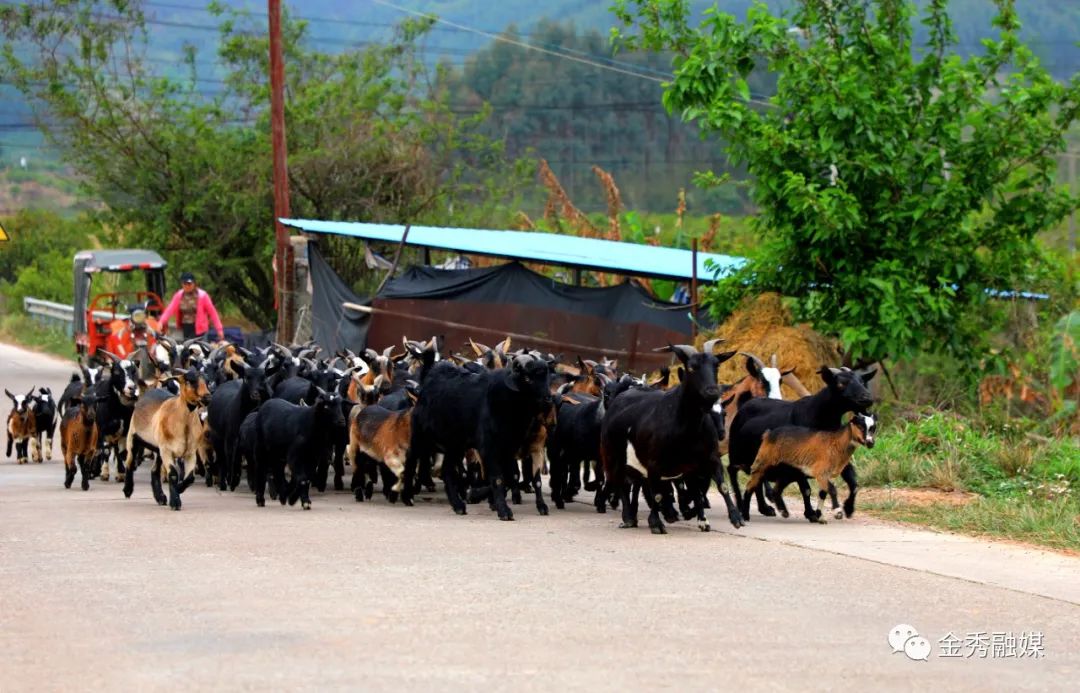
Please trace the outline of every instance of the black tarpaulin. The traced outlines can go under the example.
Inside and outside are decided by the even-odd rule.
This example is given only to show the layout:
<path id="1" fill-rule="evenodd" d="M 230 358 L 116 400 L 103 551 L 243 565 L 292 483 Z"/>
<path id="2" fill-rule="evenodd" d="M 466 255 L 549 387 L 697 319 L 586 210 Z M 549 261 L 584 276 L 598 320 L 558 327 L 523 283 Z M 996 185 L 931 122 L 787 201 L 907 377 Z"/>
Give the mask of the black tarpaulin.
<path id="1" fill-rule="evenodd" d="M 428 267 L 410 267 L 399 277 L 389 281 L 375 299 L 376 305 L 406 307 L 428 306 L 429 317 L 441 317 L 451 305 L 487 307 L 484 318 L 491 318 L 490 311 L 501 311 L 506 331 L 529 331 L 528 315 L 576 314 L 592 324 L 610 324 L 612 329 L 640 325 L 644 341 L 651 332 L 659 343 L 662 335 L 690 337 L 691 329 L 687 306 L 657 301 L 638 285 L 628 282 L 614 286 L 598 288 L 567 285 L 534 272 L 518 263 L 507 263 L 496 267 L 459 270 L 445 270 Z M 383 317 L 342 308 L 344 302 L 372 305 L 372 300 L 358 297 L 329 266 L 314 243 L 309 243 L 309 257 L 313 294 L 312 309 L 313 339 L 325 349 L 332 352 L 344 347 L 357 351 L 367 346 L 379 349 L 389 344 L 366 344 L 372 321 Z M 419 320 L 410 330 L 412 338 L 440 331 L 432 323 Z M 553 339 L 562 339 L 569 343 L 582 343 L 576 335 L 544 333 Z M 596 344 L 596 350 L 631 347 L 620 343 Z M 385 321 L 398 322 L 386 316 Z"/>

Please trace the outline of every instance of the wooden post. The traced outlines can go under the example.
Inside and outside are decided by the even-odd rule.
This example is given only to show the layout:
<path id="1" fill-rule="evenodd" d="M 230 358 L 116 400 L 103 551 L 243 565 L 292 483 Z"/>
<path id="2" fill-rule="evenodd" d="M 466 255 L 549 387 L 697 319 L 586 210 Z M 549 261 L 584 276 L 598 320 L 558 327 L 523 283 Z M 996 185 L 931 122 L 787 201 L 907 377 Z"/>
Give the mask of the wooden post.
<path id="1" fill-rule="evenodd" d="M 697 334 L 697 327 L 696 314 L 698 302 L 698 278 L 697 274 L 698 260 L 698 238 L 692 239 L 692 276 L 690 298 L 691 302 L 692 330 L 692 338 L 696 340 Z"/>
<path id="2" fill-rule="evenodd" d="M 271 89 L 271 117 L 273 174 L 275 245 L 275 305 L 278 311 L 277 335 L 279 340 L 292 334 L 293 278 L 292 255 L 288 230 L 278 219 L 291 217 L 289 198 L 287 168 L 287 150 L 284 113 L 284 70 L 281 31 L 281 0 L 268 0 L 270 85 Z"/>
<path id="3" fill-rule="evenodd" d="M 373 296 L 377 296 L 396 270 L 411 227 L 411 223 L 406 225 L 401 239 L 397 248 L 390 268 L 376 290 Z"/>

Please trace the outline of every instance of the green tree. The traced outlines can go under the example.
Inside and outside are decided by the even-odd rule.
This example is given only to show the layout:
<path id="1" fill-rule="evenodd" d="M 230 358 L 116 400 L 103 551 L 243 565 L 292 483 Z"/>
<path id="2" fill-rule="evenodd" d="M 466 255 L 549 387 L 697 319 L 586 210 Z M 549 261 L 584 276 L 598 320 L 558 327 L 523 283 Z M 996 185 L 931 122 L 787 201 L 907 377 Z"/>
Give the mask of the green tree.
<path id="1" fill-rule="evenodd" d="M 0 70 L 33 103 L 42 130 L 82 178 L 90 194 L 105 203 L 101 220 L 116 232 L 115 243 L 146 246 L 162 251 L 175 269 L 195 269 L 207 289 L 263 326 L 271 323 L 273 230 L 266 21 L 214 7 L 221 20 L 217 57 L 225 74 L 221 88 L 208 93 L 197 71 L 196 50 L 189 46 L 183 62 L 187 77 L 160 76 L 148 67 L 149 33 L 139 0 L 69 0 L 0 7 L 0 23 L 5 39 Z M 416 43 L 432 22 L 405 21 L 389 42 L 329 55 L 308 45 L 306 23 L 283 18 L 286 61 L 286 116 L 293 215 L 385 221 L 421 221 L 456 204 L 459 209 L 490 209 L 516 178 L 506 172 L 499 145 L 472 132 L 482 115 L 461 119 L 440 101 L 416 52 Z M 350 274 L 360 270 L 361 243 L 328 242 L 338 269 Z"/>
<path id="2" fill-rule="evenodd" d="M 916 8 L 906 0 L 800 0 L 790 15 L 775 16 L 760 2 L 741 20 L 713 9 L 695 26 L 685 0 L 618 0 L 615 7 L 630 47 L 673 51 L 675 75 L 664 92 L 665 106 L 724 139 L 728 156 L 751 173 L 763 247 L 743 271 L 723 280 L 709 296 L 714 310 L 722 315 L 744 291 L 774 290 L 796 298 L 802 317 L 840 336 L 854 358 L 905 357 L 924 347 L 971 358 L 981 344 L 987 289 L 1023 288 L 1041 272 L 1035 233 L 1063 219 L 1077 201 L 1055 183 L 1055 153 L 1065 149 L 1064 134 L 1080 112 L 1080 80 L 1056 83 L 1017 37 L 1019 26 L 1013 0 L 996 0 L 995 37 L 984 39 L 981 55 L 958 56 L 946 0 L 929 0 L 920 18 L 930 37 L 924 46 L 913 41 Z M 765 103 L 749 94 L 747 76 L 762 68 L 777 74 L 777 93 Z"/>

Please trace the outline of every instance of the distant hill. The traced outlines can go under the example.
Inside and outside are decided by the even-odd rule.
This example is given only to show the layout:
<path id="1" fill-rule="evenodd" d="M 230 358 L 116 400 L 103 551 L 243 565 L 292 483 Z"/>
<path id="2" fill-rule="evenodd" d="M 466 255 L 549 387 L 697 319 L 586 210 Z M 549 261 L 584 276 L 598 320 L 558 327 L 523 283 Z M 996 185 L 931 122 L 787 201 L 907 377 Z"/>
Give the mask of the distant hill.
<path id="1" fill-rule="evenodd" d="M 458 67 L 461 73 L 452 78 L 451 102 L 464 108 L 475 108 L 483 100 L 496 105 L 490 132 L 506 138 L 510 153 L 532 150 L 549 159 L 575 201 L 590 210 L 603 209 L 603 195 L 588 167 L 595 162 L 613 173 L 628 203 L 648 211 L 672 211 L 677 188 L 689 185 L 693 170 L 723 167 L 723 157 L 715 143 L 699 142 L 692 127 L 671 121 L 659 106 L 660 90 L 658 84 L 501 43 L 501 58 L 492 61 L 492 38 L 512 25 L 524 42 L 603 62 L 610 58 L 606 35 L 615 22 L 609 10 L 610 0 L 503 0 L 487 3 L 474 0 L 388 0 L 392 4 L 412 11 L 434 13 L 448 21 L 437 25 L 423 43 L 425 58 Z M 219 22 L 200 0 L 146 0 L 152 42 L 148 58 L 153 72 L 178 76 L 187 72 L 179 63 L 185 45 L 197 48 L 198 90 L 209 94 L 220 90 L 221 68 L 215 65 Z M 346 3 L 339 0 L 283 0 L 287 11 L 309 21 L 308 36 L 312 44 L 333 52 L 390 38 L 394 25 L 410 14 L 373 0 Z M 1026 40 L 1058 79 L 1080 70 L 1080 2 L 1057 0 L 1023 0 L 1018 3 Z M 0 86 L 0 165 L 11 165 L 24 155 L 33 163 L 54 159 L 30 121 L 27 107 L 11 89 Z M 950 5 L 962 51 L 978 51 L 978 39 L 991 32 L 992 0 L 951 0 Z M 218 0 L 223 6 L 251 12 L 253 26 L 264 27 L 265 3 L 258 0 Z M 740 212 L 741 201 L 730 197 L 699 199 L 698 211 Z M 663 73 L 668 63 L 660 57 L 617 56 L 654 75 Z M 743 16 L 752 0 L 717 0 L 720 9 Z M 773 9 L 791 7 L 795 0 L 768 0 Z M 700 12 L 714 3 L 695 0 L 693 7 Z"/>

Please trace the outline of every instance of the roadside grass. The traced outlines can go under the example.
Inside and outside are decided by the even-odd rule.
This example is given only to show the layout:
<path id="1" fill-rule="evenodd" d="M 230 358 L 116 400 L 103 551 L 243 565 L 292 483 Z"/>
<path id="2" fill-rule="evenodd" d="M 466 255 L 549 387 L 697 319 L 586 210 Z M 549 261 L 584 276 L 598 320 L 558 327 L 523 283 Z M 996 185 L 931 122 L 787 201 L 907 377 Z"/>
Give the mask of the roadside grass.
<path id="1" fill-rule="evenodd" d="M 964 491 L 978 494 L 969 502 L 960 504 L 940 502 L 905 502 L 903 493 L 882 496 L 859 503 L 877 516 L 975 535 L 1003 537 L 1060 549 L 1080 550 L 1080 497 L 1075 490 L 1080 486 L 1080 440 L 1073 438 L 1047 438 L 1033 434 L 1037 421 L 1000 417 L 991 412 L 970 419 L 949 412 L 929 411 L 918 413 L 908 420 L 899 420 L 879 433 L 875 449 L 857 452 L 856 459 L 861 484 L 869 487 L 902 488 L 931 488 L 946 491 Z"/>
<path id="2" fill-rule="evenodd" d="M 20 311 L 0 316 L 0 340 L 34 351 L 45 353 L 74 361 L 75 353 L 73 340 L 61 329 L 44 326 Z"/>

